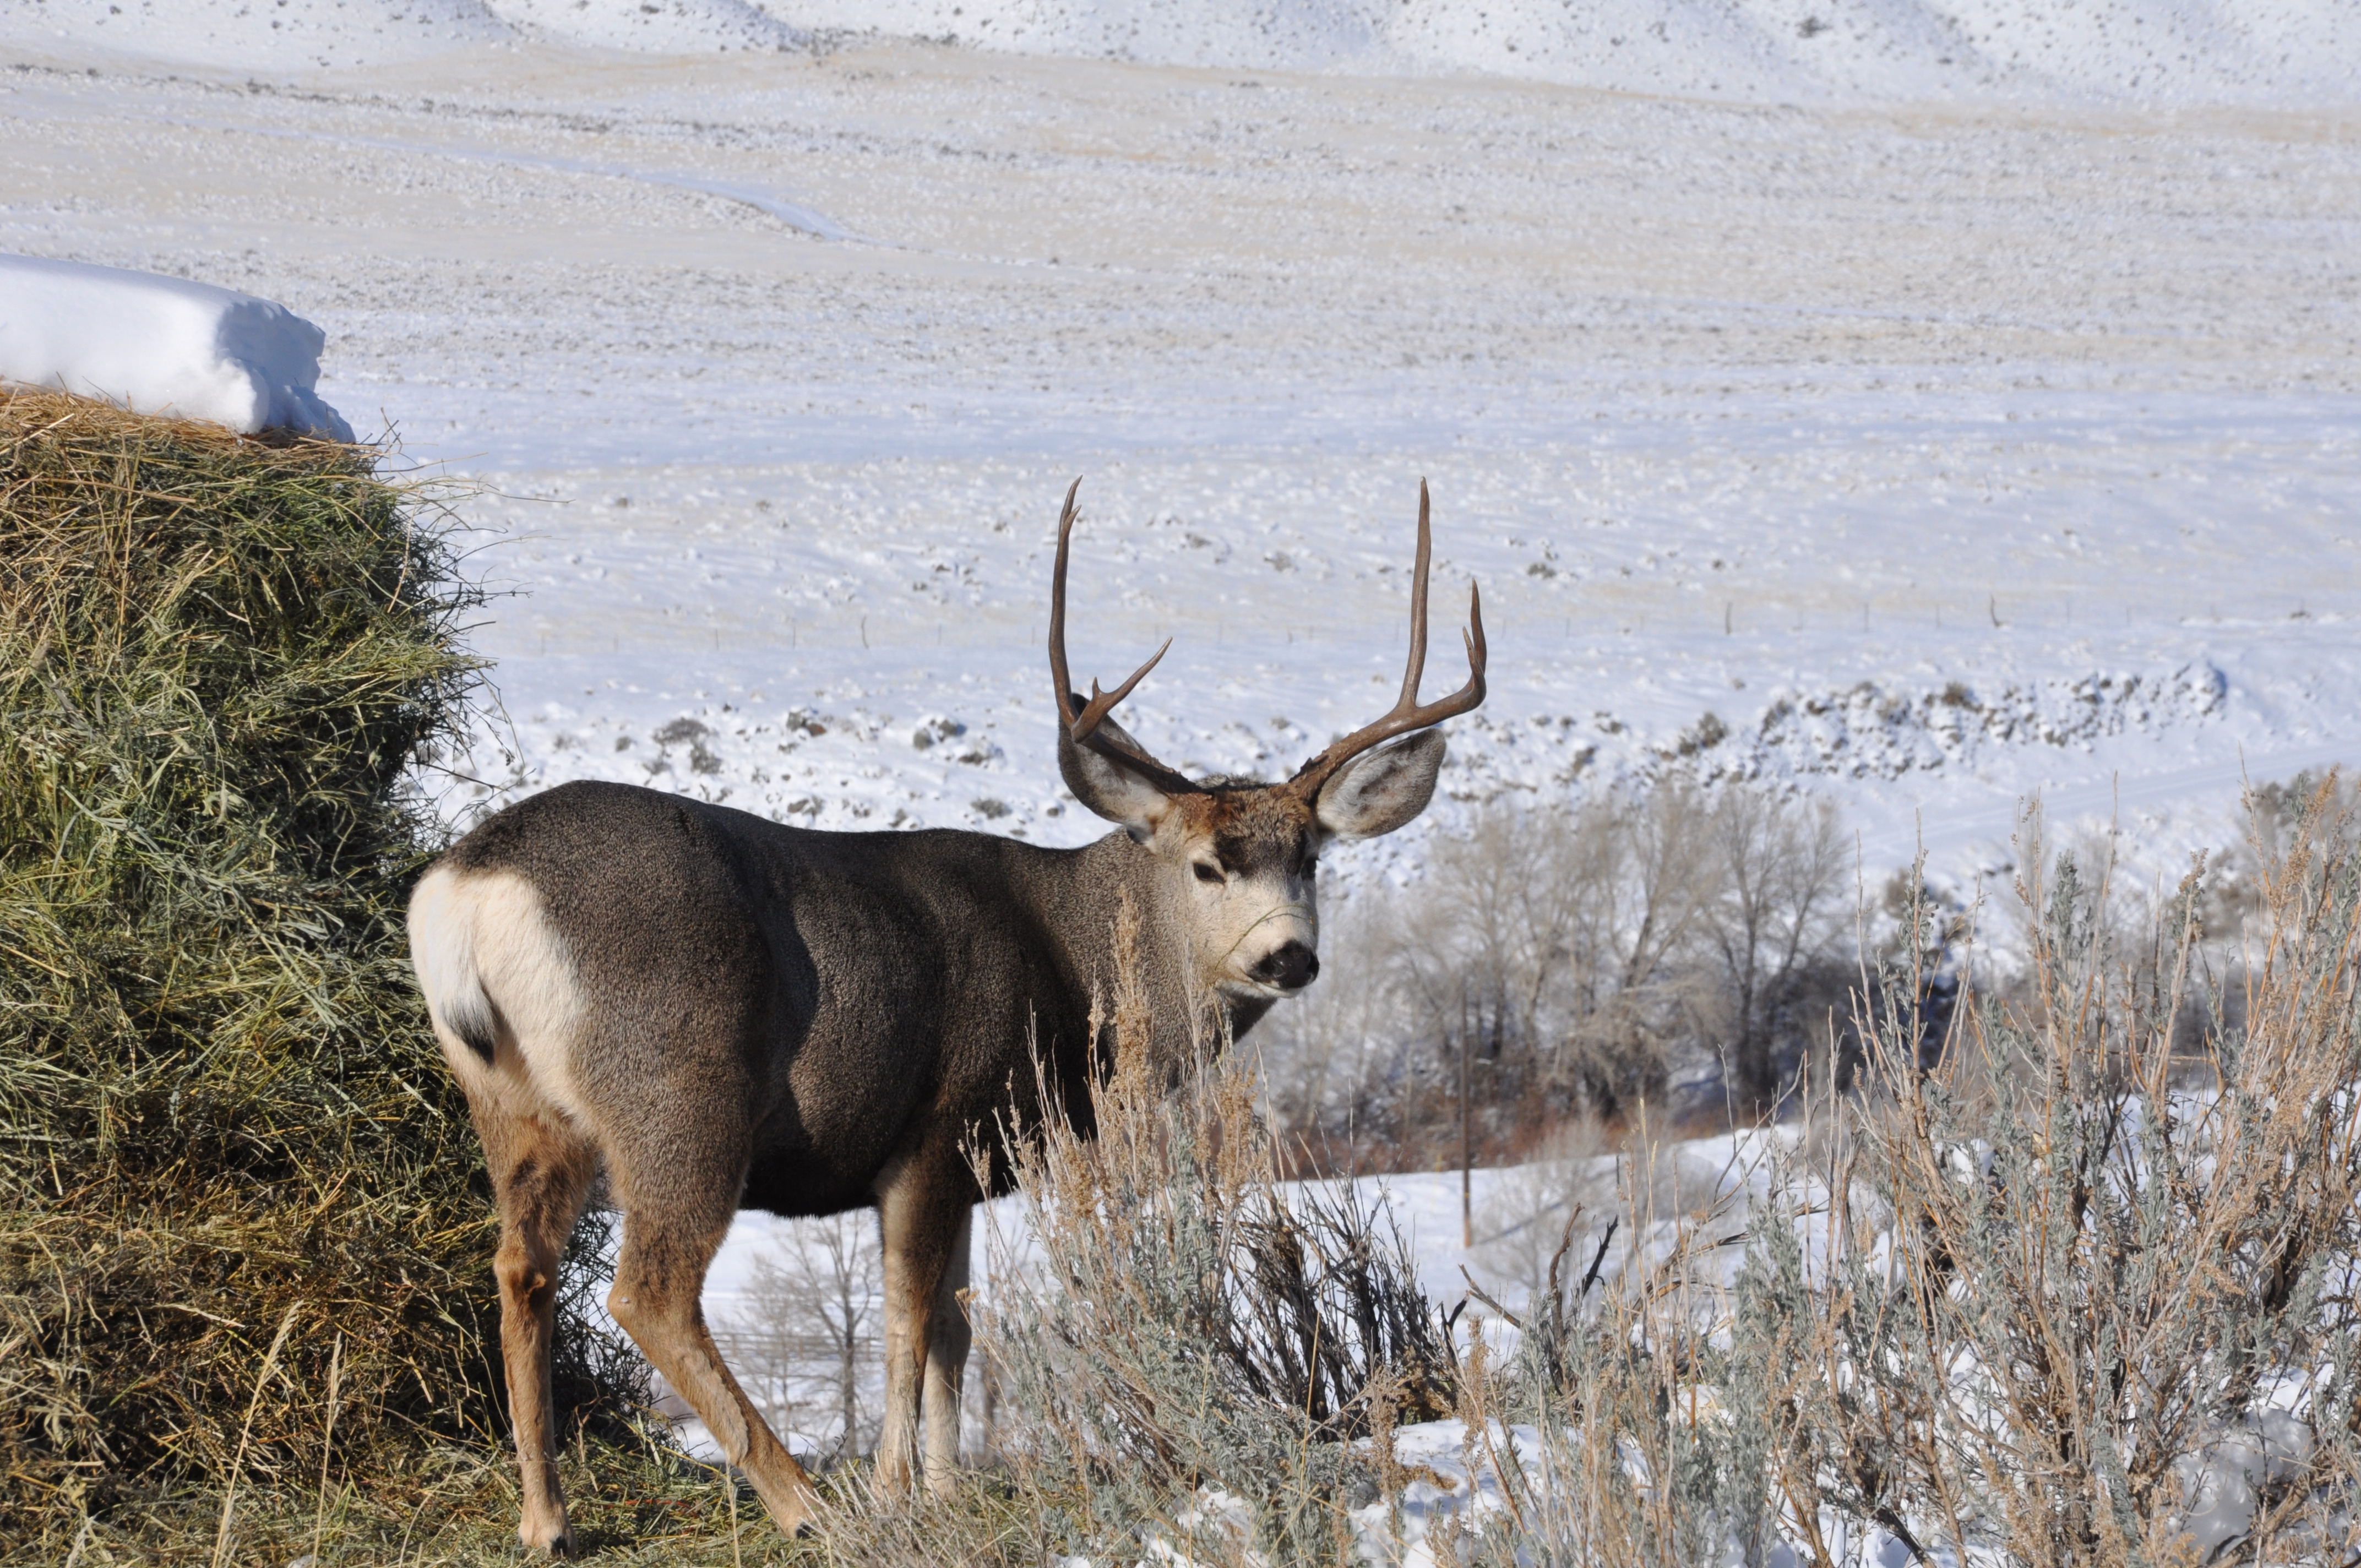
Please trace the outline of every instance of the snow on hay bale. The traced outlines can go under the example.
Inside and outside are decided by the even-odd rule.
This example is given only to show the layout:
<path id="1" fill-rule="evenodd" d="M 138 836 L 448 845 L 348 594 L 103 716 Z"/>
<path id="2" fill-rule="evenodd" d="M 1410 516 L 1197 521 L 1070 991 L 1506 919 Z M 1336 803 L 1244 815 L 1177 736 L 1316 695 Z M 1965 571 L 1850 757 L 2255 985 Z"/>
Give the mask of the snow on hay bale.
<path id="1" fill-rule="evenodd" d="M 175 278 L 65 261 L 0 254 L 0 379 L 73 392 L 139 411 L 214 422 L 243 434 L 280 428 L 352 441 L 350 426 L 314 391 L 324 335 L 316 326 L 276 303 L 225 289 Z"/>
<path id="2" fill-rule="evenodd" d="M 175 1489 L 320 1477 L 336 1359 L 335 1472 L 350 1476 L 439 1435 L 489 1430 L 489 1225 L 472 1132 L 432 1044 L 403 955 L 401 902 L 436 831 L 401 780 L 412 759 L 456 724 L 478 666 L 458 645 L 456 619 L 476 598 L 454 576 L 451 548 L 420 520 L 421 497 L 376 477 L 373 450 L 307 439 L 263 443 L 54 393 L 0 389 L 0 1555 L 61 1544 L 88 1516 L 104 1519 Z"/>

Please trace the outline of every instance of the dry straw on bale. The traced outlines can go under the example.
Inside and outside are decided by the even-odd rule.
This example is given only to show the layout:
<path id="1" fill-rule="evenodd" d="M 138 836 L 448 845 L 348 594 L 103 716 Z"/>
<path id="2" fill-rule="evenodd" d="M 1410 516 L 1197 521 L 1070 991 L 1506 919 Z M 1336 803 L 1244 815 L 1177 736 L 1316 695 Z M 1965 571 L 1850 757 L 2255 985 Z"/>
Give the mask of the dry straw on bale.
<path id="1" fill-rule="evenodd" d="M 353 1474 L 433 1437 L 489 1431 L 486 1263 L 490 1237 L 472 1132 L 434 1049 L 404 959 L 400 905 L 436 832 L 401 780 L 416 757 L 457 722 L 477 666 L 459 646 L 457 620 L 473 601 L 420 494 L 379 480 L 373 449 L 308 441 L 266 444 L 50 393 L 0 389 L 0 1550 L 33 1548 L 87 1519 L 163 1507 L 177 1494 Z M 341 1339 L 331 1454 L 330 1357 Z"/>

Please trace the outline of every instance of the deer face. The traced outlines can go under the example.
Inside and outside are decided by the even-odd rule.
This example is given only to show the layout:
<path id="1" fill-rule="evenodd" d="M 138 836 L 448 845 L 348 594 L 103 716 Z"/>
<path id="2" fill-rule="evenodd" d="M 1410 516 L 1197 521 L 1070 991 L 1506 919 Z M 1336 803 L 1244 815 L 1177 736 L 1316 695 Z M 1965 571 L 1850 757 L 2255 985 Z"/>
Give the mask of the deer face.
<path id="1" fill-rule="evenodd" d="M 1319 972 L 1316 872 L 1320 851 L 1332 839 L 1368 837 L 1391 831 L 1413 818 L 1429 803 L 1444 751 L 1441 737 L 1429 733 L 1356 761 L 1312 800 L 1283 786 L 1214 782 L 1202 793 L 1174 796 L 1149 840 L 1171 877 L 1181 883 L 1172 907 L 1185 908 L 1202 983 L 1234 996 L 1275 999 L 1301 991 Z"/>
<path id="2" fill-rule="evenodd" d="M 1087 808 L 1118 824 L 1157 856 L 1166 884 L 1163 905 L 1185 924 L 1202 984 L 1235 999 L 1273 999 L 1301 991 L 1317 974 L 1316 864 L 1320 850 L 1332 839 L 1372 837 L 1393 831 L 1415 817 L 1430 802 L 1445 750 L 1441 735 L 1429 727 L 1483 700 L 1485 652 L 1479 603 L 1471 599 L 1470 681 L 1459 693 L 1422 707 L 1415 701 L 1425 646 L 1425 598 L 1430 544 L 1427 496 L 1422 484 L 1411 652 L 1401 698 L 1387 717 L 1325 749 L 1283 784 L 1226 779 L 1194 781 L 1158 762 L 1107 715 L 1162 656 L 1160 651 L 1112 694 L 1093 688 L 1087 704 L 1068 684 L 1063 641 L 1064 590 L 1075 491 L 1066 497 L 1054 572 L 1049 648 L 1061 717 L 1058 751 L 1064 782 Z"/>
<path id="3" fill-rule="evenodd" d="M 1277 997 L 1300 990 L 1317 975 L 1316 864 L 1320 840 L 1307 812 L 1267 787 L 1247 786 L 1173 797 L 1149 840 L 1168 885 L 1165 907 L 1182 911 L 1201 984 L 1225 993 Z"/>
<path id="4" fill-rule="evenodd" d="M 1069 784 L 1088 807 L 1121 825 L 1157 856 L 1167 886 L 1163 908 L 1180 913 L 1202 985 L 1232 996 L 1276 999 L 1301 990 L 1319 973 L 1316 866 L 1321 850 L 1334 839 L 1371 837 L 1392 831 L 1415 817 L 1430 801 L 1444 751 L 1441 736 L 1426 731 L 1354 760 L 1313 796 L 1282 784 L 1217 779 L 1186 792 L 1167 793 L 1124 765 L 1071 744 L 1060 749 Z"/>

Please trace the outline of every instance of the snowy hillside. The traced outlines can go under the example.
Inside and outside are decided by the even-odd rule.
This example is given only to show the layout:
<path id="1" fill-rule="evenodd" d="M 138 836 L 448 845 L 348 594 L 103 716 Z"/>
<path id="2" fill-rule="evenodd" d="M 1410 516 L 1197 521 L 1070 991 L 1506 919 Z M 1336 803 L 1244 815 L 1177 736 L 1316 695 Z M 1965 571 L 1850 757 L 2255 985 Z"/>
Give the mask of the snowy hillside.
<path id="1" fill-rule="evenodd" d="M 1772 101 L 2001 95 L 2167 102 L 2321 103 L 2350 101 L 2361 82 L 2361 16 L 2349 7 L 2297 0 L 2211 3 L 2179 0 L 2106 0 L 2079 5 L 2043 0 L 1610 0 L 1574 6 L 1553 0 L 1312 0 L 1273 5 L 1181 5 L 1145 0 L 773 0 L 774 12 L 818 30 L 883 31 L 994 49 L 1237 69 L 1348 71 L 1472 71 L 1628 92 Z"/>
<path id="2" fill-rule="evenodd" d="M 2361 11 L 2334 0 L 1611 0 L 1577 6 L 1549 0 L 1296 0 L 1275 5 L 1178 5 L 1166 0 L 350 0 L 275 6 L 227 0 L 13 0 L 0 15 L 0 42 L 97 44 L 126 53 L 205 64 L 277 71 L 380 64 L 473 46 L 528 41 L 674 55 L 797 49 L 876 35 L 922 39 L 984 50 L 1235 70 L 1374 74 L 1473 72 L 1633 93 L 1785 103 L 1955 98 L 2293 106 L 2352 102 L 2361 84 Z"/>
<path id="3" fill-rule="evenodd" d="M 2233 839 L 2237 785 L 2351 758 L 2356 740 L 2361 167 L 2348 110 L 2308 118 L 1747 108 L 1617 98 L 1530 83 L 1207 73 L 901 45 L 645 60 L 520 44 L 271 89 L 243 75 L 154 77 L 93 52 L 0 76 L 14 156 L 0 173 L 0 250 L 151 269 L 278 300 L 326 330 L 321 396 L 478 490 L 459 503 L 498 598 L 482 629 L 506 711 L 444 785 L 455 814 L 572 776 L 647 781 L 815 826 L 967 825 L 1071 844 L 1100 830 L 1069 812 L 1050 759 L 1041 620 L 1057 497 L 1085 474 L 1074 575 L 1077 672 L 1119 674 L 1169 633 L 1176 649 L 1126 710 L 1159 752 L 1210 771 L 1279 771 L 1383 706 L 1398 674 L 1417 481 L 1432 480 L 1438 528 L 1435 690 L 1458 679 L 1454 623 L 1478 580 L 1493 636 L 1492 700 L 1453 729 L 1443 828 L 1486 801 L 1549 802 L 1672 769 L 1834 795 L 1876 880 L 1923 840 L 1956 885 L 2005 867 L 2016 803 L 2034 790 L 2085 823 L 2120 816 L 2155 871 Z M 1416 864 L 1413 833 L 1383 842 L 1384 864 Z"/>
<path id="4" fill-rule="evenodd" d="M 278 71 L 379 65 L 467 48 L 529 40 L 664 53 L 800 47 L 806 40 L 796 30 L 743 0 L 667 0 L 661 5 L 613 0 L 321 0 L 290 5 L 236 0 L 12 0 L 0 14 L 0 42 L 96 44 L 127 55 L 191 64 Z"/>

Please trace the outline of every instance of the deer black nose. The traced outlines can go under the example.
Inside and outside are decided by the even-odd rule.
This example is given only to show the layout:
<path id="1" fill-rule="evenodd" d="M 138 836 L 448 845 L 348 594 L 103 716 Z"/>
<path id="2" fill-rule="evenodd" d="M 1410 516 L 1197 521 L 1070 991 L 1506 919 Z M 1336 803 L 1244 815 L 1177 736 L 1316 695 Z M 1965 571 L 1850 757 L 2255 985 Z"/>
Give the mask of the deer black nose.
<path id="1" fill-rule="evenodd" d="M 1254 965 L 1252 975 L 1255 980 L 1290 991 L 1299 990 L 1308 985 L 1319 973 L 1319 962 L 1315 951 L 1300 940 L 1289 940 Z"/>

